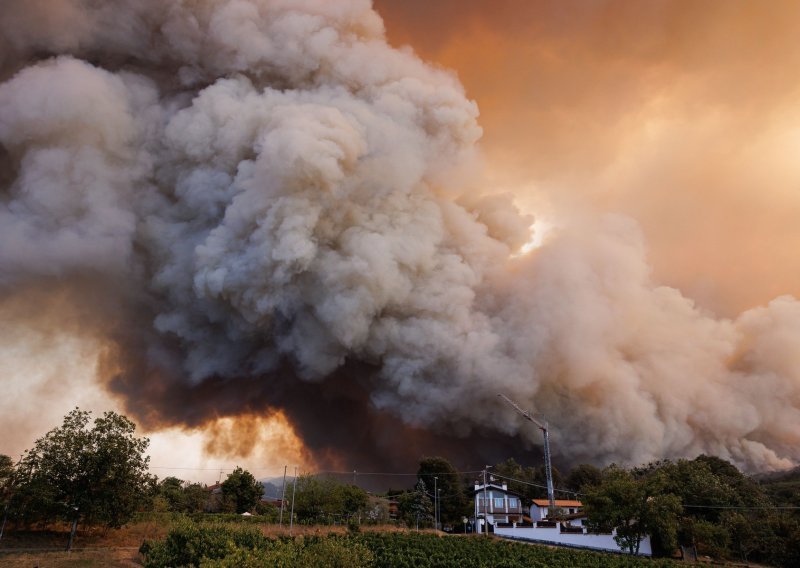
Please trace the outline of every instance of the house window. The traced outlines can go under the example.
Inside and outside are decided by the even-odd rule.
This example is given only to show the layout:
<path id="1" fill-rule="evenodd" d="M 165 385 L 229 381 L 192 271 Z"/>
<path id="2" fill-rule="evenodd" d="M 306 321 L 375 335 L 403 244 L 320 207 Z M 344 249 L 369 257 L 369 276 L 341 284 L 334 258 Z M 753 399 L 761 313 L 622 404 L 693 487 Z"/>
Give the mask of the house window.
<path id="1" fill-rule="evenodd" d="M 502 498 L 494 498 L 494 507 L 497 508 L 502 508 L 504 505 L 504 499 Z"/>
<path id="2" fill-rule="evenodd" d="M 509 498 L 508 503 L 509 501 L 509 507 L 516 507 L 518 506 L 517 499 L 515 498 Z"/>

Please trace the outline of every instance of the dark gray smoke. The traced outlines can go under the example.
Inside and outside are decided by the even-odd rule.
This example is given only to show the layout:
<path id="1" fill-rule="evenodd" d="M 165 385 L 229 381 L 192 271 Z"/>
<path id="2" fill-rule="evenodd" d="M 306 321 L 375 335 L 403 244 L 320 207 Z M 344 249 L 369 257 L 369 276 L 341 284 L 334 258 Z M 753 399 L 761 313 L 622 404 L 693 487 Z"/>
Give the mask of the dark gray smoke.
<path id="1" fill-rule="evenodd" d="M 607 216 L 566 227 L 530 255 L 515 255 L 530 237 L 531 218 L 518 212 L 510 197 L 480 188 L 477 111 L 454 76 L 386 43 L 381 20 L 367 1 L 283 0 L 11 0 L 0 15 L 0 287 L 4 303 L 30 302 L 30 290 L 68 290 L 69 310 L 81 313 L 82 330 L 105 342 L 100 378 L 142 422 L 154 428 L 170 424 L 201 425 L 213 418 L 283 409 L 315 455 L 339 454 L 374 462 L 439 448 L 467 435 L 537 440 L 495 396 L 499 391 L 548 414 L 559 449 L 570 458 L 630 462 L 710 451 L 748 467 L 783 467 L 800 459 L 800 360 L 800 304 L 787 297 L 728 322 L 702 312 L 676 290 L 652 285 L 638 228 L 626 218 Z"/>

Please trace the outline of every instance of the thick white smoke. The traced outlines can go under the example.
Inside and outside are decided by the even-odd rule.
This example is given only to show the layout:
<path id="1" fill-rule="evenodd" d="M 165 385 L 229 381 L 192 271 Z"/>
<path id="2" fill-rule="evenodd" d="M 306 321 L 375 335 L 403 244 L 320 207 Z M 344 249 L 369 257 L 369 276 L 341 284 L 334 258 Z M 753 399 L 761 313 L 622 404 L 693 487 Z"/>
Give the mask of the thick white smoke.
<path id="1" fill-rule="evenodd" d="M 370 390 L 369 403 L 413 425 L 465 434 L 478 429 L 538 438 L 496 399 L 500 391 L 548 415 L 559 453 L 578 459 L 631 462 L 709 452 L 748 467 L 783 467 L 800 461 L 800 303 L 784 297 L 729 322 L 702 312 L 676 290 L 651 283 L 641 236 L 632 221 L 610 215 L 565 226 L 532 255 L 513 256 L 526 241 L 532 219 L 518 212 L 509 196 L 479 189 L 478 112 L 454 76 L 386 43 L 382 23 L 368 1 L 282 0 L 10 0 L 0 16 L 0 186 L 0 294 L 9 299 L 30 285 L 75 286 L 74 277 L 103 279 L 137 317 L 127 321 L 142 343 L 116 345 L 150 373 L 169 375 L 197 388 L 210 380 L 262 377 L 266 382 L 289 366 L 296 381 L 323 383 L 350 361 L 362 362 L 371 371 L 355 379 Z"/>

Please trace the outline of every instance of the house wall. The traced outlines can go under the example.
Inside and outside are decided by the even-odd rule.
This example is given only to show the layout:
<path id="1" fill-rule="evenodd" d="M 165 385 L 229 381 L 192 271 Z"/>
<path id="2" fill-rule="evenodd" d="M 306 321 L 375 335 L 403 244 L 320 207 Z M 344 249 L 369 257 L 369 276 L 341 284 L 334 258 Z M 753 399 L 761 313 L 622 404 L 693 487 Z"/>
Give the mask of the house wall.
<path id="1" fill-rule="evenodd" d="M 507 523 L 510 519 L 521 518 L 524 513 L 522 501 L 518 496 L 509 494 L 506 488 L 500 489 L 494 486 L 490 486 L 486 491 L 486 496 L 488 503 L 486 509 L 486 517 L 491 524 L 500 523 Z M 476 485 L 474 499 L 474 514 L 476 519 L 484 516 L 484 507 L 483 505 L 484 493 L 481 485 Z M 512 507 L 508 499 L 514 499 L 516 504 Z M 496 502 L 495 499 L 501 499 L 503 502 Z"/>
<path id="2" fill-rule="evenodd" d="M 532 504 L 530 510 L 530 515 L 533 521 L 538 521 L 542 520 L 548 516 L 549 508 L 547 507 L 541 507 L 535 504 Z M 566 512 L 571 513 L 582 511 L 582 508 L 572 507 L 567 508 L 563 508 Z"/>
<path id="3" fill-rule="evenodd" d="M 609 534 L 591 534 L 561 533 L 559 528 L 527 527 L 511 527 L 505 528 L 495 527 L 495 535 L 552 544 L 570 546 L 590 549 L 619 552 L 625 552 L 619 547 L 614 539 L 615 533 Z M 647 535 L 640 543 L 640 556 L 652 556 L 650 539 Z"/>

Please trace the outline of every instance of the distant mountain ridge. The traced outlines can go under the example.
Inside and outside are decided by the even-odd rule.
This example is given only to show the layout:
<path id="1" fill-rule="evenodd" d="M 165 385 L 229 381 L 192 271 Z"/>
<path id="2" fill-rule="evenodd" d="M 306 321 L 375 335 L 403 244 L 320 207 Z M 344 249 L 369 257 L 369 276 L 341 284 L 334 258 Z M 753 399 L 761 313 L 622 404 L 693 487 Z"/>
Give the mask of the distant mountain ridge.
<path id="1" fill-rule="evenodd" d="M 264 486 L 263 498 L 268 499 L 281 499 L 283 494 L 283 476 L 278 477 L 264 478 L 258 481 Z M 287 491 L 289 491 L 294 480 L 294 476 L 286 476 Z"/>

